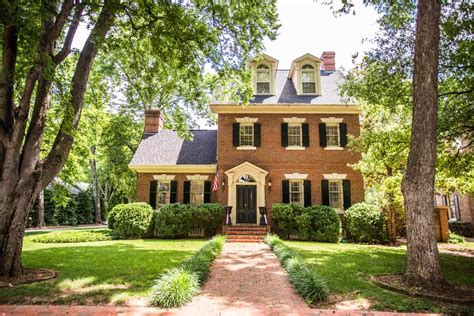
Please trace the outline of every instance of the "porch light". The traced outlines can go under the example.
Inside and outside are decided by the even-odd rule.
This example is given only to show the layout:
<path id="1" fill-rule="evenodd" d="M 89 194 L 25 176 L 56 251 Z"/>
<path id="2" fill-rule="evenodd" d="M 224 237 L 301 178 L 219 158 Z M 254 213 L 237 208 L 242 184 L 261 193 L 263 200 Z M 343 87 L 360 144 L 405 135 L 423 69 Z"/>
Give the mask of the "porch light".
<path id="1" fill-rule="evenodd" d="M 272 181 L 273 180 L 269 179 L 268 184 L 269 189 L 271 189 L 272 185 Z"/>

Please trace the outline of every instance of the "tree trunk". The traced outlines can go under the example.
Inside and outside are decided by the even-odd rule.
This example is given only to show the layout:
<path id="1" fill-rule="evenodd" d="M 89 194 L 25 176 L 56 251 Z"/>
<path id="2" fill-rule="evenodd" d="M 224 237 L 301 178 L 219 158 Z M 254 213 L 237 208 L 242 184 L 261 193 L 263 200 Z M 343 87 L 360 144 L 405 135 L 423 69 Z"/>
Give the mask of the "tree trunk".
<path id="1" fill-rule="evenodd" d="M 44 200 L 44 190 L 40 192 L 36 201 L 37 209 L 37 223 L 36 227 L 39 228 L 44 228 L 46 227 L 45 222 L 44 215 L 45 217 Z"/>
<path id="2" fill-rule="evenodd" d="M 413 84 L 413 97 L 414 101 L 410 148 L 407 169 L 403 181 L 402 188 L 407 216 L 407 253 L 406 270 L 404 276 L 405 282 L 409 285 L 415 285 L 429 288 L 441 285 L 443 281 L 435 233 L 435 217 L 433 204 L 437 137 L 438 80 L 439 44 L 440 31 L 439 27 L 440 13 L 440 0 L 419 0 L 417 10 L 415 49 Z"/>
<path id="3" fill-rule="evenodd" d="M 90 161 L 91 169 L 93 184 L 94 206 L 95 213 L 94 219 L 95 217 L 95 223 L 99 224 L 102 222 L 101 219 L 101 215 L 100 194 L 100 190 L 98 184 L 98 179 L 96 166 L 96 162 L 95 155 L 96 147 L 95 145 L 91 147 L 92 158 Z"/>

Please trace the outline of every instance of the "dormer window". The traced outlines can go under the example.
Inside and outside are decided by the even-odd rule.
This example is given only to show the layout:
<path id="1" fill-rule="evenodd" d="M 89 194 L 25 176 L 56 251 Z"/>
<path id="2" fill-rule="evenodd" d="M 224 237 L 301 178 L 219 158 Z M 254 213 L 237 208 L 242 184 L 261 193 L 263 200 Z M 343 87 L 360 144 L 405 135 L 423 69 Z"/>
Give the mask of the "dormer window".
<path id="1" fill-rule="evenodd" d="M 302 93 L 305 94 L 315 94 L 316 92 L 316 80 L 315 69 L 312 65 L 308 64 L 304 64 L 302 67 Z"/>
<path id="2" fill-rule="evenodd" d="M 268 66 L 264 64 L 260 64 L 257 66 L 256 73 L 256 93 L 259 94 L 270 94 L 271 88 L 271 81 L 270 70 L 269 66 Z"/>

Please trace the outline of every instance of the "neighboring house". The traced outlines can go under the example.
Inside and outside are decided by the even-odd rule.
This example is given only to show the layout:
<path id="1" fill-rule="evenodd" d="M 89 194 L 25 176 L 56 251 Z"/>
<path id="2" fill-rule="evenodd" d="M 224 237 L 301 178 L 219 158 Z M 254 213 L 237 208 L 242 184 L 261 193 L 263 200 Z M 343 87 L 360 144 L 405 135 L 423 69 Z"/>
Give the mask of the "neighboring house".
<path id="1" fill-rule="evenodd" d="M 457 221 L 470 223 L 474 222 L 474 194 L 463 194 L 454 193 L 449 195 L 437 194 L 435 196 L 435 206 L 448 206 L 448 215 L 449 221 Z"/>
<path id="2" fill-rule="evenodd" d="M 289 70 L 278 69 L 278 60 L 266 55 L 262 60 L 250 62 L 253 75 L 252 81 L 255 95 L 251 103 L 246 106 L 215 101 L 211 102 L 210 107 L 213 112 L 218 114 L 217 130 L 192 130 L 193 141 L 181 140 L 175 131 L 163 129 L 163 117 L 158 109 L 147 110 L 145 114 L 145 134 L 129 166 L 138 173 L 137 186 L 137 200 L 150 203 L 154 208 L 170 203 L 195 203 L 218 202 L 232 207 L 232 222 L 239 224 L 255 224 L 260 222 L 259 207 L 267 207 L 271 218 L 271 206 L 275 203 L 298 203 L 306 206 L 320 204 L 329 205 L 341 213 L 352 204 L 364 200 L 364 188 L 362 174 L 347 165 L 357 163 L 361 155 L 346 149 L 348 135 L 359 136 L 359 108 L 356 104 L 344 102 L 340 95 L 338 86 L 343 78 L 341 73 L 335 69 L 335 52 L 324 52 L 321 58 L 308 54 L 294 60 Z M 216 191 L 212 190 L 217 170 L 219 177 Z"/>

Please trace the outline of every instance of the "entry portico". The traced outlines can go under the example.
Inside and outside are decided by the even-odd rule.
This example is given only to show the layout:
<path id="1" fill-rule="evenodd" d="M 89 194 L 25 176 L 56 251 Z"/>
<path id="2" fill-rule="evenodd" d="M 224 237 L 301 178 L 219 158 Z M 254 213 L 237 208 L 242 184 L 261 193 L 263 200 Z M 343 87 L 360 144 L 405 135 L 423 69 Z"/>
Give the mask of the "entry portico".
<path id="1" fill-rule="evenodd" d="M 265 206 L 265 190 L 267 171 L 249 162 L 245 162 L 226 171 L 228 186 L 228 205 L 233 207 L 232 208 L 231 218 L 233 223 L 242 224 L 258 224 L 261 216 L 257 208 Z M 249 189 L 245 189 L 245 186 L 255 187 L 255 190 Z M 256 193 L 256 198 L 252 195 Z M 255 205 L 255 209 L 253 209 L 253 205 Z M 256 214 L 253 218 L 252 214 Z"/>

